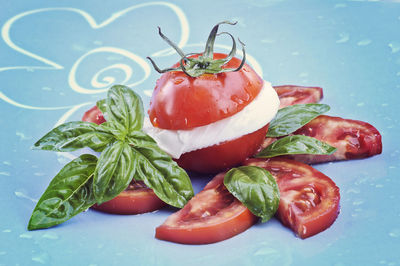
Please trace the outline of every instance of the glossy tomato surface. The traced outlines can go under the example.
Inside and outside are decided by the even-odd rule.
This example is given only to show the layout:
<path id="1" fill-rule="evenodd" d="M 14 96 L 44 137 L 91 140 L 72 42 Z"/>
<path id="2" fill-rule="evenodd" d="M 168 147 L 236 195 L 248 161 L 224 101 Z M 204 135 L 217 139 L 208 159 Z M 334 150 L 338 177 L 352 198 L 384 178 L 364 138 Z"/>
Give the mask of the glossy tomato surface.
<path id="1" fill-rule="evenodd" d="M 137 181 L 133 180 L 126 190 L 125 190 L 113 199 L 104 203 L 100 205 L 95 205 L 91 208 L 101 211 L 109 213 L 120 214 L 137 214 L 149 212 L 154 211 L 161 208 L 166 205 L 166 204 L 157 197 L 153 191 L 149 188 L 141 181 Z M 106 121 L 103 115 L 99 109 L 95 105 L 83 115 L 82 120 L 88 122 L 92 122 L 98 124 L 104 123 Z"/>
<path id="2" fill-rule="evenodd" d="M 151 189 L 146 186 L 142 181 L 133 181 L 126 190 L 122 192 L 115 198 L 100 205 L 95 205 L 91 208 L 104 212 L 118 214 L 138 214 L 155 211 L 161 208 L 167 204 L 158 198 Z"/>
<path id="3" fill-rule="evenodd" d="M 219 144 L 208 147 L 183 154 L 177 161 L 178 165 L 187 170 L 202 173 L 215 173 L 237 165 L 244 161 L 247 158 L 255 154 L 264 140 L 268 128 L 268 124 L 262 128 L 256 131 L 230 141 L 226 141 Z"/>
<path id="4" fill-rule="evenodd" d="M 82 118 L 82 121 L 90 122 L 98 124 L 98 125 L 103 123 L 106 122 L 106 121 L 102 113 L 98 108 L 97 106 L 93 106 L 92 108 L 85 112 Z"/>
<path id="5" fill-rule="evenodd" d="M 375 127 L 368 123 L 362 121 L 322 115 L 314 119 L 298 130 L 294 134 L 310 136 L 327 143 L 337 148 L 336 152 L 331 155 L 297 155 L 291 156 L 295 159 L 307 163 L 316 163 L 340 160 L 345 160 L 365 158 L 379 154 L 382 152 L 382 140 L 381 135 Z"/>
<path id="6" fill-rule="evenodd" d="M 186 204 L 184 208 L 168 217 L 166 221 L 160 226 L 156 228 L 156 238 L 173 242 L 188 244 L 206 244 L 218 242 L 232 237 L 244 231 L 250 227 L 259 219 L 255 216 L 226 189 L 223 183 L 225 173 L 221 173 L 214 177 L 214 179 L 207 184 L 202 191 L 197 194 Z"/>
<path id="7" fill-rule="evenodd" d="M 249 65 L 245 64 L 239 71 L 214 74 L 205 74 L 195 78 L 189 76 L 182 72 L 175 71 L 165 73 L 158 79 L 151 99 L 149 113 L 150 120 L 155 127 L 174 130 L 181 129 L 188 129 L 209 124 L 233 115 L 240 111 L 254 99 L 258 94 L 263 86 L 263 81 Z M 227 68 L 237 68 L 241 62 L 238 58 L 234 58 L 223 67 Z M 226 57 L 225 54 L 214 53 L 214 59 L 220 59 Z"/>
<path id="8" fill-rule="evenodd" d="M 323 97 L 323 91 L 321 87 L 309 87 L 293 85 L 284 85 L 280 86 L 273 86 L 278 95 L 280 100 L 280 108 L 282 108 L 291 105 L 297 104 L 316 103 L 320 101 Z"/>
<path id="9" fill-rule="evenodd" d="M 264 168 L 269 171 L 274 177 L 278 184 L 280 192 L 280 202 L 277 215 L 281 222 L 293 230 L 300 238 L 306 238 L 314 235 L 330 227 L 337 217 L 339 212 L 339 204 L 340 198 L 339 189 L 333 181 L 327 176 L 308 165 L 289 159 L 284 159 L 275 158 L 271 159 L 250 159 L 245 162 L 245 165 L 252 165 Z"/>

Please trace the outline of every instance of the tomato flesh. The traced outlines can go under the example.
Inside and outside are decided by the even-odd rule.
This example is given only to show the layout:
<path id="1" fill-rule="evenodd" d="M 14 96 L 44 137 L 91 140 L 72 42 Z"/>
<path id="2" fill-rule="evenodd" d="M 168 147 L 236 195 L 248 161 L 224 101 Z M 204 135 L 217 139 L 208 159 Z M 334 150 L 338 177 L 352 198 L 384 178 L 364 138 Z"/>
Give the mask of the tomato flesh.
<path id="1" fill-rule="evenodd" d="M 284 225 L 292 229 L 299 237 L 306 238 L 314 235 L 330 227 L 336 219 L 338 215 L 340 198 L 339 189 L 333 181 L 327 176 L 308 165 L 289 159 L 273 158 L 271 159 L 250 159 L 245 162 L 245 165 L 252 165 L 264 168 L 269 171 L 274 177 L 278 184 L 280 192 L 280 204 L 277 212 L 277 216 Z"/>
<path id="2" fill-rule="evenodd" d="M 230 141 L 226 141 L 219 144 L 197 150 L 183 154 L 177 161 L 178 165 L 187 170 L 202 173 L 216 173 L 242 163 L 245 159 L 255 154 L 264 140 L 268 127 L 268 123 L 266 126 L 256 131 Z"/>
<path id="3" fill-rule="evenodd" d="M 138 214 L 142 213 L 151 212 L 159 209 L 166 205 L 166 204 L 157 197 L 153 191 L 149 188 L 141 181 L 137 181 L 133 180 L 126 190 L 125 190 L 113 199 L 104 203 L 100 205 L 95 204 L 92 208 L 100 211 L 109 213 L 118 214 Z M 84 121 L 99 124 L 106 122 L 102 113 L 97 106 L 94 106 L 85 113 L 82 119 Z"/>
<path id="4" fill-rule="evenodd" d="M 158 198 L 151 189 L 146 186 L 142 181 L 133 181 L 126 190 L 122 192 L 115 198 L 100 205 L 96 205 L 92 206 L 93 209 L 104 212 L 116 214 L 138 214 L 155 211 L 161 208 L 167 204 Z"/>
<path id="5" fill-rule="evenodd" d="M 377 129 L 368 123 L 356 120 L 346 119 L 330 116 L 322 115 L 314 119 L 298 130 L 293 134 L 310 136 L 327 143 L 337 148 L 337 151 L 330 155 L 294 155 L 289 157 L 299 161 L 310 164 L 332 161 L 343 160 L 357 159 L 369 157 L 382 153 L 382 144 L 381 135 Z"/>
<path id="6" fill-rule="evenodd" d="M 156 238 L 173 242 L 187 244 L 206 244 L 218 242 L 232 237 L 244 231 L 250 227 L 259 219 L 255 216 L 227 190 L 223 184 L 225 173 L 221 173 L 208 183 L 202 191 L 197 194 L 186 204 L 184 208 L 169 216 L 165 222 L 160 226 L 156 228 Z"/>
<path id="7" fill-rule="evenodd" d="M 151 99 L 149 113 L 150 120 L 153 126 L 164 129 L 178 130 L 179 129 L 188 129 L 209 124 L 233 115 L 240 111 L 254 99 L 263 87 L 263 81 L 255 72 L 251 67 L 245 64 L 240 71 L 232 72 L 228 72 L 216 74 L 205 74 L 195 78 L 189 76 L 182 72 L 174 71 L 165 73 L 158 79 Z M 226 68 L 237 68 L 240 64 L 239 58 L 234 58 L 223 67 Z M 214 59 L 221 59 L 226 57 L 226 54 L 214 53 Z M 177 63 L 172 67 L 178 67 Z"/>
<path id="8" fill-rule="evenodd" d="M 323 92 L 322 88 L 318 87 L 308 87 L 292 85 L 285 85 L 281 86 L 273 86 L 278 95 L 280 100 L 280 108 L 282 108 L 291 105 L 297 104 L 316 103 L 320 101 L 323 96 Z"/>

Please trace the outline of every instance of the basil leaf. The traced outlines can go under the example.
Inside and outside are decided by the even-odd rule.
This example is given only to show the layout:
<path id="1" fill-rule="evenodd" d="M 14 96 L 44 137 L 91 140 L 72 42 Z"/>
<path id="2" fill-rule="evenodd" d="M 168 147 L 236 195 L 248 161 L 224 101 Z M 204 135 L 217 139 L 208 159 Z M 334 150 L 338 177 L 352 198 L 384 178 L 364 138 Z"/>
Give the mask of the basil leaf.
<path id="1" fill-rule="evenodd" d="M 262 168 L 254 166 L 242 166 L 237 168 L 233 168 L 227 172 L 224 178 L 224 184 L 231 194 L 232 194 L 240 201 L 255 215 L 261 217 L 262 222 L 266 222 L 274 215 L 278 208 L 280 198 L 278 186 L 273 176 L 266 170 Z"/>
<path id="2" fill-rule="evenodd" d="M 129 144 L 121 141 L 117 141 L 111 145 L 107 146 L 100 155 L 96 168 L 94 176 L 93 186 L 94 196 L 99 204 L 112 199 L 115 197 L 128 187 L 136 171 L 137 160 L 135 159 L 134 154 Z"/>
<path id="3" fill-rule="evenodd" d="M 142 131 L 134 131 L 130 133 L 128 137 L 129 144 L 135 147 L 139 146 L 142 147 L 154 146 L 154 145 L 158 148 L 157 144 L 153 138 Z"/>
<path id="4" fill-rule="evenodd" d="M 266 137 L 278 137 L 287 135 L 292 133 L 323 113 L 327 112 L 331 108 L 325 104 L 297 104 L 295 105 L 288 106 L 279 110 L 276 116 L 270 123 L 268 131 Z"/>
<path id="5" fill-rule="evenodd" d="M 128 133 L 134 130 L 141 130 L 143 126 L 144 115 L 143 106 L 140 96 L 133 91 L 127 87 L 122 85 L 114 85 L 108 92 L 108 96 L 106 100 L 106 107 L 107 121 L 114 123 L 122 132 Z"/>
<path id="6" fill-rule="evenodd" d="M 302 135 L 292 135 L 280 139 L 274 142 L 258 153 L 255 157 L 262 158 L 269 158 L 282 155 L 301 154 L 308 154 L 329 155 L 336 151 L 336 149 L 328 144 L 320 141 L 314 138 Z"/>
<path id="7" fill-rule="evenodd" d="M 92 178 L 96 165 L 97 159 L 94 155 L 84 154 L 64 166 L 61 170 L 50 183 L 48 187 L 39 200 L 33 212 L 28 225 L 28 230 L 33 230 L 50 227 L 64 222 L 81 212 L 87 209 L 95 203 L 95 199 L 92 190 Z"/>
<path id="8" fill-rule="evenodd" d="M 96 102 L 97 109 L 98 108 L 102 113 L 104 117 L 106 113 L 106 99 L 102 99 Z"/>
<path id="9" fill-rule="evenodd" d="M 95 151 L 101 151 L 113 140 L 113 136 L 105 131 L 100 130 L 99 126 L 93 123 L 80 121 L 73 122 L 68 122 L 53 129 L 33 145 L 32 149 L 48 150 L 61 152 L 72 151 L 86 147 L 93 149 Z"/>
<path id="10" fill-rule="evenodd" d="M 186 172 L 173 161 L 170 156 L 163 151 L 155 144 L 149 144 L 145 146 L 138 146 L 132 147 L 138 162 L 135 180 L 143 180 L 146 185 L 153 190 L 156 195 L 162 200 L 170 205 L 181 208 L 192 198 L 194 194 L 191 182 Z"/>

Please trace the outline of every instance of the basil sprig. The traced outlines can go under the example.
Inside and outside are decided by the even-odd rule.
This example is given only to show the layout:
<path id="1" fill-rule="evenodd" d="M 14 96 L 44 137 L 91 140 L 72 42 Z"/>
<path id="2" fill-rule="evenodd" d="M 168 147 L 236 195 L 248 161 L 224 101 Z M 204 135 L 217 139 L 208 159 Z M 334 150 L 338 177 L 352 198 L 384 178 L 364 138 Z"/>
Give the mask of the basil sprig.
<path id="1" fill-rule="evenodd" d="M 279 137 L 287 135 L 292 133 L 306 124 L 318 116 L 330 110 L 329 106 L 325 104 L 296 104 L 280 109 L 274 119 L 270 123 L 268 131 L 266 137 Z"/>
<path id="2" fill-rule="evenodd" d="M 68 122 L 53 129 L 33 145 L 33 149 L 57 151 L 72 151 L 86 147 L 102 152 L 98 159 L 92 155 L 85 154 L 66 165 L 53 180 L 40 199 L 32 214 L 28 227 L 29 230 L 45 228 L 59 224 L 65 221 L 96 203 L 100 204 L 113 198 L 126 189 L 132 180 L 143 180 L 148 187 L 152 189 L 160 199 L 173 206 L 181 208 L 194 194 L 191 182 L 186 172 L 173 161 L 170 156 L 160 149 L 152 138 L 142 131 L 144 116 L 143 104 L 139 96 L 126 86 L 116 85 L 109 89 L 107 99 L 99 101 L 97 105 L 108 121 L 100 125 L 87 122 Z"/>
<path id="3" fill-rule="evenodd" d="M 256 216 L 261 217 L 261 221 L 264 222 L 268 221 L 275 213 L 278 209 L 280 197 L 278 185 L 271 173 L 262 168 L 254 166 L 242 166 L 237 168 L 233 168 L 227 172 L 224 178 L 224 184 L 231 194 L 235 196 L 240 201 Z"/>
<path id="4" fill-rule="evenodd" d="M 275 118 L 271 122 L 268 130 L 267 137 L 282 137 L 272 143 L 254 156 L 260 158 L 269 158 L 284 155 L 304 154 L 325 155 L 329 155 L 335 152 L 336 148 L 315 138 L 302 135 L 293 135 L 287 136 L 302 127 L 313 119 L 330 109 L 329 105 L 321 104 L 298 104 L 286 107 L 279 110 Z"/>

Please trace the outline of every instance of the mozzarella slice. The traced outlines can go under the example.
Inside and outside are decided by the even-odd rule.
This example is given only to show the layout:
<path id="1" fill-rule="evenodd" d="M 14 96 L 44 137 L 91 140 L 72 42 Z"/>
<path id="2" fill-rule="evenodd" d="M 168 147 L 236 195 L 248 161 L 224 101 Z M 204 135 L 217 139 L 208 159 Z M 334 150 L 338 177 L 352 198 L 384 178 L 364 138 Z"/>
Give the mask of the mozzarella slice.
<path id="1" fill-rule="evenodd" d="M 280 102 L 277 94 L 269 82 L 264 82 L 263 88 L 250 104 L 246 106 L 239 112 L 231 116 L 207 125 L 193 128 L 188 130 L 170 130 L 153 127 L 148 117 L 145 118 L 143 130 L 155 140 L 159 147 L 176 159 L 179 159 L 182 154 L 218 144 L 225 141 L 229 141 L 253 132 L 261 128 L 271 121 L 275 116 L 278 110 Z"/>

